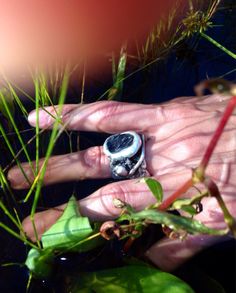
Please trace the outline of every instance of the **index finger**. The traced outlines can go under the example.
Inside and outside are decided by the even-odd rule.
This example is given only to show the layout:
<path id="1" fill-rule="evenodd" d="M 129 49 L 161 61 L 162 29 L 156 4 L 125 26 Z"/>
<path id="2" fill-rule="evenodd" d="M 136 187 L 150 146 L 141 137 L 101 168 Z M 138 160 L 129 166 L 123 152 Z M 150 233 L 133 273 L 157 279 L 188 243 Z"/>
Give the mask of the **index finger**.
<path id="1" fill-rule="evenodd" d="M 141 132 L 146 132 L 149 128 L 157 123 L 157 105 L 134 104 L 111 101 L 102 101 L 89 104 L 78 105 L 78 104 L 65 105 L 63 106 L 61 118 L 67 129 L 72 130 L 91 131 L 113 133 L 130 130 Z M 58 106 L 54 106 L 52 107 L 45 107 L 44 109 L 40 109 L 39 114 L 39 128 L 52 128 L 55 118 L 52 116 L 55 116 L 58 108 Z M 36 126 L 36 112 L 34 111 L 29 114 L 28 121 L 32 126 Z"/>

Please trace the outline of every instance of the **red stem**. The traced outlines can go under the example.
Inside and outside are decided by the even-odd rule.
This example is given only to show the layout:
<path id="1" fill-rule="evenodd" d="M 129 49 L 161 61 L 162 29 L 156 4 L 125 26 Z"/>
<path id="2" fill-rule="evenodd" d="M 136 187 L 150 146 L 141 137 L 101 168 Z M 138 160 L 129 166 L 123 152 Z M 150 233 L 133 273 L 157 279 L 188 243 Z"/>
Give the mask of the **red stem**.
<path id="1" fill-rule="evenodd" d="M 223 213 L 224 217 L 224 219 L 229 228 L 234 236 L 235 238 L 236 236 L 236 221 L 230 213 L 222 197 L 216 184 L 208 177 L 206 177 L 204 181 L 204 183 L 206 186 L 211 196 L 216 198 L 217 201 Z"/>
<path id="2" fill-rule="evenodd" d="M 233 96 L 230 100 L 223 115 L 217 128 L 209 144 L 201 162 L 198 168 L 204 172 L 207 166 L 212 154 L 223 131 L 225 126 L 229 119 L 236 105 L 236 96 Z"/>
<path id="3" fill-rule="evenodd" d="M 158 208 L 158 210 L 165 210 L 178 198 L 190 188 L 193 184 L 192 178 L 187 181 L 176 191 L 169 197 L 164 201 L 162 203 Z"/>

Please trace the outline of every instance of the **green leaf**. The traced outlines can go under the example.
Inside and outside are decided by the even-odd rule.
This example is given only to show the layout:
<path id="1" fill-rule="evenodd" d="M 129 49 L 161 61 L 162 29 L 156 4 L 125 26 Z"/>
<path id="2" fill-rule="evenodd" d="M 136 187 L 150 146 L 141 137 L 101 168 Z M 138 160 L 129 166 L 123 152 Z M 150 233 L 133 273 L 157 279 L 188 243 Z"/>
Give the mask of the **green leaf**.
<path id="1" fill-rule="evenodd" d="M 190 205 L 185 205 L 187 206 L 183 205 L 181 209 L 186 212 L 188 213 L 192 216 L 196 215 L 197 213 L 196 209 L 192 206 Z"/>
<path id="2" fill-rule="evenodd" d="M 228 229 L 215 229 L 209 228 L 200 222 L 196 220 L 181 216 L 174 215 L 169 213 L 152 209 L 150 210 L 146 210 L 139 212 L 130 214 L 131 218 L 135 221 L 139 221 L 141 220 L 151 222 L 155 224 L 163 224 L 176 231 L 181 230 L 183 230 L 191 234 L 203 234 L 220 235 L 224 235 L 228 233 Z"/>
<path id="3" fill-rule="evenodd" d="M 153 293 L 195 293 L 186 283 L 174 276 L 168 273 L 166 273 L 154 268 L 140 265 L 131 265 L 118 268 L 90 273 L 84 273 L 80 274 L 79 278 L 76 278 L 69 289 L 70 292 L 75 293 L 79 292 L 114 293 L 128 293 L 132 292 Z"/>
<path id="4" fill-rule="evenodd" d="M 141 179 L 141 182 L 145 182 L 149 188 L 152 193 L 155 197 L 158 203 L 161 203 L 163 199 L 163 190 L 161 184 L 156 180 L 152 178 L 145 178 Z"/>
<path id="5" fill-rule="evenodd" d="M 123 90 L 123 86 L 125 73 L 127 58 L 126 46 L 123 46 L 121 49 L 119 61 L 117 71 L 116 73 L 115 66 L 114 55 L 113 58 L 113 65 L 112 63 L 113 71 L 113 85 L 110 89 L 108 93 L 108 100 L 119 100 L 121 96 Z"/>
<path id="6" fill-rule="evenodd" d="M 196 208 L 196 205 L 199 205 L 204 197 L 208 196 L 208 192 L 206 190 L 205 192 L 197 194 L 197 195 L 190 198 L 181 198 L 174 201 L 169 209 L 170 210 L 182 210 L 188 213 L 192 216 L 193 216 L 199 213 Z"/>
<path id="7" fill-rule="evenodd" d="M 10 93 L 6 88 L 2 88 L 1 90 L 0 88 L 0 111 L 3 115 L 8 121 L 9 125 L 8 125 L 11 129 L 12 127 L 10 118 L 10 114 L 13 118 L 15 112 L 14 101 L 14 99 Z"/>
<path id="8" fill-rule="evenodd" d="M 208 196 L 208 192 L 204 192 L 202 193 L 196 195 L 196 196 L 189 198 L 182 198 L 175 200 L 171 206 L 171 208 L 172 210 L 177 209 L 175 210 L 182 209 L 183 206 L 187 206 L 199 203 L 200 201 L 201 203 L 202 198 Z"/>
<path id="9" fill-rule="evenodd" d="M 72 196 L 69 201 L 62 215 L 50 229 L 45 232 L 42 236 L 42 243 L 44 248 L 70 248 L 73 243 L 79 242 L 85 239 L 92 234 L 93 230 L 87 217 L 81 217 L 78 209 L 78 205 L 74 196 Z"/>
<path id="10" fill-rule="evenodd" d="M 54 256 L 51 250 L 43 250 L 32 248 L 29 252 L 27 256 L 27 258 L 25 264 L 35 277 L 42 278 L 48 277 L 51 274 L 53 265 Z"/>

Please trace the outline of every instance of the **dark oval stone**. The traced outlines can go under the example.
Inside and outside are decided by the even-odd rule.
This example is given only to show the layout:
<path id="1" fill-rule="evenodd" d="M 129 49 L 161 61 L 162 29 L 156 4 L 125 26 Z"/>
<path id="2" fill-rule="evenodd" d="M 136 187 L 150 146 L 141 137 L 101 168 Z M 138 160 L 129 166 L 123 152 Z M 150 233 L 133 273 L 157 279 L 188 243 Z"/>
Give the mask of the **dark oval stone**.
<path id="1" fill-rule="evenodd" d="M 117 153 L 126 148 L 132 145 L 134 139 L 133 135 L 129 134 L 116 134 L 118 135 L 111 136 L 107 142 L 107 146 L 110 152 L 113 153 Z"/>

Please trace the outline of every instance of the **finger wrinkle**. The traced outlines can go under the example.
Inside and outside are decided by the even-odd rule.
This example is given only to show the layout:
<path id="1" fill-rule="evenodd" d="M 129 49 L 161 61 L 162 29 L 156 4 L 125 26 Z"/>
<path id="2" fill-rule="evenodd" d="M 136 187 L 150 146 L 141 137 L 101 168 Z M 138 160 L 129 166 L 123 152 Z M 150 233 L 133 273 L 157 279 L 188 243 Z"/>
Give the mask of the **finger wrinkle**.
<path id="1" fill-rule="evenodd" d="M 152 105 L 150 106 L 143 105 L 143 107 L 138 106 L 134 104 L 134 105 L 123 103 L 116 103 L 114 104 L 110 104 L 96 113 L 96 119 L 98 122 L 99 131 L 104 131 L 113 133 L 122 129 L 125 130 L 133 130 L 141 132 L 146 132 L 149 127 L 153 124 L 153 111 L 156 107 Z M 127 129 L 128 124 L 129 128 Z M 148 119 L 145 118 L 148 117 Z"/>
<path id="2" fill-rule="evenodd" d="M 151 204 L 155 203 L 157 201 L 146 186 L 134 185 L 132 188 L 130 184 L 126 186 L 125 182 L 119 183 L 121 184 L 113 183 L 102 188 L 90 196 L 80 201 L 80 206 L 82 209 L 82 213 L 90 217 L 94 220 L 101 220 L 114 218 L 120 215 L 121 209 L 114 207 L 114 199 L 118 199 L 132 206 L 135 210 L 140 210 Z"/>
<path id="3" fill-rule="evenodd" d="M 100 113 L 103 113 L 103 109 L 109 107 L 110 107 L 114 104 L 118 104 L 118 102 L 110 101 L 109 102 L 105 101 L 100 101 L 95 103 L 87 104 L 83 105 L 74 110 L 69 112 L 62 117 L 63 122 L 68 125 L 67 126 L 67 127 L 73 130 L 77 130 L 78 128 L 82 130 L 84 129 L 89 130 L 87 129 L 100 131 L 99 129 L 99 125 Z"/>
<path id="4" fill-rule="evenodd" d="M 114 124 L 114 121 L 119 120 L 121 112 L 123 117 L 124 114 L 129 116 L 130 118 L 130 116 L 133 111 L 134 110 L 127 110 L 124 104 L 117 103 L 113 104 L 109 104 L 105 107 L 103 109 L 99 109 L 95 115 L 96 115 L 96 119 L 94 119 L 98 121 L 98 126 L 99 131 L 104 131 L 109 125 L 114 125 L 112 126 L 112 127 L 116 126 Z"/>

